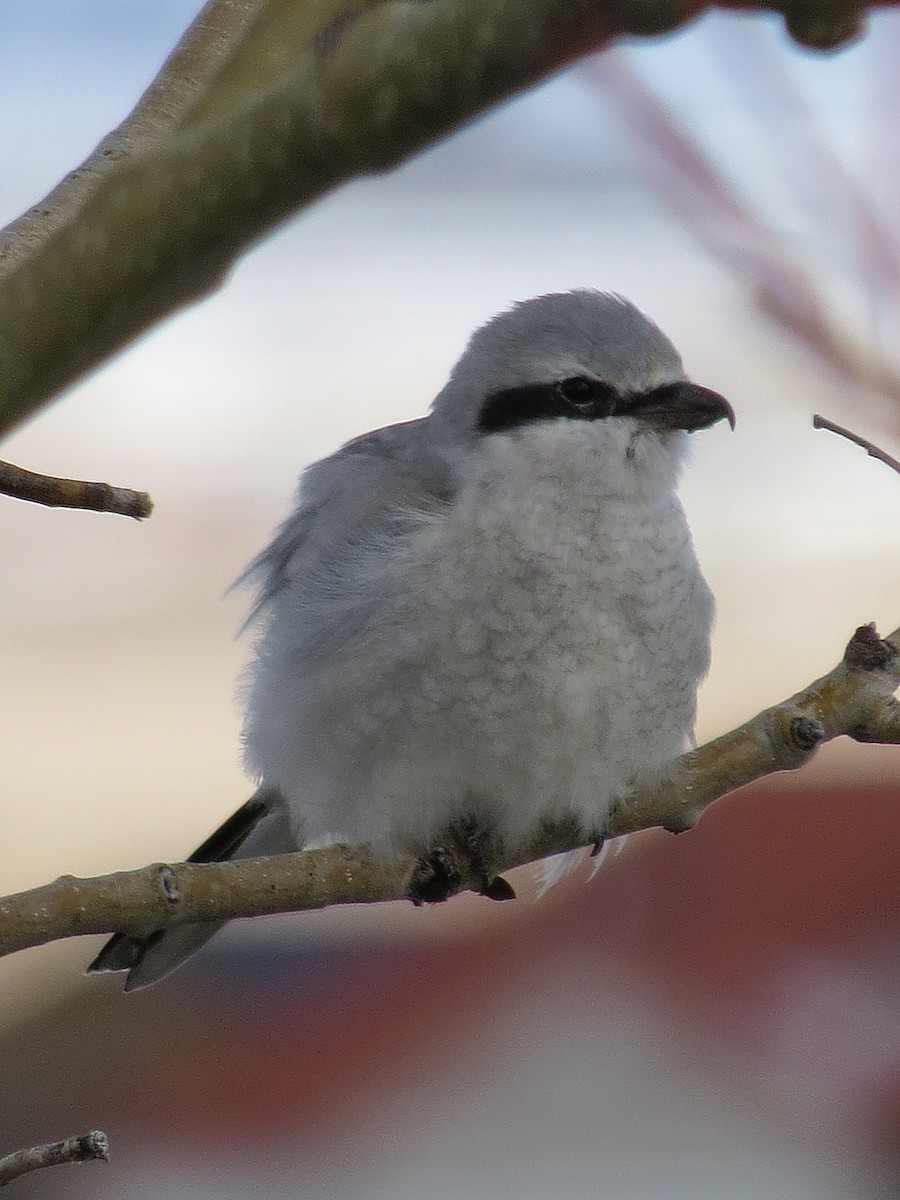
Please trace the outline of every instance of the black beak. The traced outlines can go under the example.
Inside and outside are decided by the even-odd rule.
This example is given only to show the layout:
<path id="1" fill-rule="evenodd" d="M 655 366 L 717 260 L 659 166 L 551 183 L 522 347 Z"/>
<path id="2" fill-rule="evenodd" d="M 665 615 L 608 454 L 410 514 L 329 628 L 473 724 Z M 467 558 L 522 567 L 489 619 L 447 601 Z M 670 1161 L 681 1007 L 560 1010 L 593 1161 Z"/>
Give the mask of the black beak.
<path id="1" fill-rule="evenodd" d="M 631 398 L 628 412 L 657 429 L 678 429 L 690 432 L 706 428 L 723 419 L 727 420 L 733 430 L 735 426 L 735 415 L 732 407 L 724 397 L 708 388 L 686 381 L 682 381 L 664 385 Z"/>

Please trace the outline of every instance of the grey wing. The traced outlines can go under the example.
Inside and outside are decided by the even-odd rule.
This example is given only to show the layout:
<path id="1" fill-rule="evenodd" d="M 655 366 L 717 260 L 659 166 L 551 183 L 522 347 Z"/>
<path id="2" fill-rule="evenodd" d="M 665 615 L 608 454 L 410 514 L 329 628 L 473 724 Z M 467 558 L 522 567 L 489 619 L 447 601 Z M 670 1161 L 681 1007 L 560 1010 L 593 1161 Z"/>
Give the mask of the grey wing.
<path id="1" fill-rule="evenodd" d="M 427 512 L 449 502 L 454 489 L 447 463 L 428 447 L 427 418 L 383 428 L 355 439 L 330 456 L 310 466 L 300 478 L 296 508 L 278 530 L 271 544 L 256 557 L 235 583 L 255 585 L 258 593 L 246 624 L 252 623 L 275 597 L 297 580 L 337 566 L 362 543 L 387 534 L 400 515 Z"/>

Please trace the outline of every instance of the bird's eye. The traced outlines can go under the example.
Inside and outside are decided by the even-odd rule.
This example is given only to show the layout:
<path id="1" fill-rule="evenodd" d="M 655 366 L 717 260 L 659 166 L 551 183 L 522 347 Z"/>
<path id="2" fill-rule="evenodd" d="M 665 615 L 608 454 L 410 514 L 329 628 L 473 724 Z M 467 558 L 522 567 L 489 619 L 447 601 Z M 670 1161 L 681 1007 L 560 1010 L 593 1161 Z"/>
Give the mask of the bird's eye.
<path id="1" fill-rule="evenodd" d="M 558 385 L 559 390 L 565 399 L 570 402 L 575 403 L 593 398 L 595 385 L 592 381 L 584 377 L 573 377 L 561 381 Z"/>
<path id="2" fill-rule="evenodd" d="M 614 415 L 619 409 L 621 402 L 621 395 L 614 386 L 599 380 L 579 376 L 563 380 L 555 385 L 558 396 L 562 398 L 571 415 L 584 419 L 601 419 Z"/>
<path id="3" fill-rule="evenodd" d="M 572 377 L 557 383 L 557 390 L 566 403 L 568 407 L 576 412 L 587 414 L 594 411 L 598 397 L 598 386 L 596 382 L 588 378 L 582 377 Z"/>

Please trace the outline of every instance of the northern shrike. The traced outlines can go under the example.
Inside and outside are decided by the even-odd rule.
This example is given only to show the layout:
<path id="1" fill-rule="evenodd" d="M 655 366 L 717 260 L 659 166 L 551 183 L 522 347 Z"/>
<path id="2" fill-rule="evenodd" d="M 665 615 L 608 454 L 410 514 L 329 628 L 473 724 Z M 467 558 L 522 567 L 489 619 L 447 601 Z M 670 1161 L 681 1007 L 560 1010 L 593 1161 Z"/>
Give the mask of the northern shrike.
<path id="1" fill-rule="evenodd" d="M 513 890 L 492 871 L 490 848 L 529 836 L 543 820 L 575 819 L 587 839 L 600 839 L 615 796 L 685 750 L 694 718 L 697 686 L 708 668 L 713 599 L 699 568 L 676 487 L 689 433 L 735 417 L 725 398 L 686 379 L 679 355 L 658 327 L 620 296 L 580 290 L 520 302 L 476 331 L 426 417 L 365 434 L 309 468 L 300 481 L 297 507 L 244 575 L 259 588 L 252 618 L 260 631 L 246 685 L 245 760 L 261 787 L 192 857 L 199 862 L 280 852 L 335 839 L 417 858 L 410 898 L 419 903 L 444 898 L 454 885 L 448 838 L 465 849 L 486 896 L 505 899 Z M 195 924 L 137 939 L 118 935 L 105 946 L 89 970 L 128 970 L 127 988 L 161 979 L 218 928 Z"/>

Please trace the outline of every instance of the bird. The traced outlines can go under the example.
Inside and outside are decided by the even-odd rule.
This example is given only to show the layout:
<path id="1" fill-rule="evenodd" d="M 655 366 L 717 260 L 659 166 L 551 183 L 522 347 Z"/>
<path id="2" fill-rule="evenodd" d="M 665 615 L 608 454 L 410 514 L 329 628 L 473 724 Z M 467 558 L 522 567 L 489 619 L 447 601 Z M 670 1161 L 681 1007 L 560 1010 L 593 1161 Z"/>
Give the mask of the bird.
<path id="1" fill-rule="evenodd" d="M 258 634 L 243 686 L 245 763 L 260 787 L 189 859 L 198 862 L 279 853 L 338 840 L 415 860 L 408 897 L 417 904 L 441 901 L 459 886 L 458 856 L 463 853 L 475 889 L 496 900 L 514 897 L 513 888 L 494 869 L 498 848 L 525 839 L 546 822 L 566 820 L 598 846 L 616 798 L 688 748 L 699 686 L 709 667 L 714 600 L 700 569 L 677 487 L 690 434 L 736 416 L 724 396 L 689 380 L 674 345 L 655 323 L 621 295 L 584 288 L 522 300 L 476 329 L 426 416 L 364 434 L 307 468 L 300 479 L 296 506 L 239 581 L 257 588 L 250 619 Z M 129 991 L 160 980 L 213 935 L 220 924 L 187 924 L 139 938 L 117 933 L 87 970 L 126 971 Z"/>

